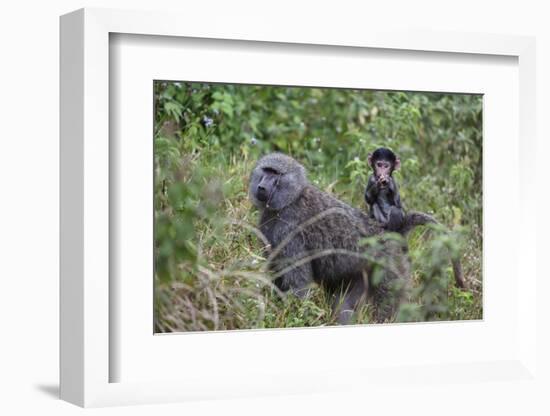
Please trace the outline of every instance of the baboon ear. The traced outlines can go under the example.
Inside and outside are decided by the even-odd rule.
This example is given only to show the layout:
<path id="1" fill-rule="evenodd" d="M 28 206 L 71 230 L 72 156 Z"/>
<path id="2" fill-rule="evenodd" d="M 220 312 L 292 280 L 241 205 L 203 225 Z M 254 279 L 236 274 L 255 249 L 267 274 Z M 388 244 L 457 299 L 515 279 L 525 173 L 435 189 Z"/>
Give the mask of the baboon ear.
<path id="1" fill-rule="evenodd" d="M 398 157 L 395 162 L 394 170 L 398 170 L 400 168 L 401 164 L 400 160 Z"/>
<path id="2" fill-rule="evenodd" d="M 367 157 L 367 159 L 368 165 L 372 167 L 372 153 L 369 153 Z"/>

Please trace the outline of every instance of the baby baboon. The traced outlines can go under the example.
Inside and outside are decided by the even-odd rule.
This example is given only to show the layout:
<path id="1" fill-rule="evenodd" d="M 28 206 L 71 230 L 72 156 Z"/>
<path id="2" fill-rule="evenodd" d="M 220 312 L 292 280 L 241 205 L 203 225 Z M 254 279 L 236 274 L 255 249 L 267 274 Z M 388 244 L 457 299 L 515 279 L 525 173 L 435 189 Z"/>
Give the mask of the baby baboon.
<path id="1" fill-rule="evenodd" d="M 390 231 L 398 231 L 403 227 L 405 214 L 403 209 L 397 184 L 393 176 L 394 170 L 398 170 L 401 163 L 399 158 L 390 149 L 384 148 L 378 148 L 372 153 L 368 155 L 368 164 L 372 168 L 373 172 L 369 178 L 365 193 L 365 200 L 369 208 L 370 216 L 382 224 Z"/>
<path id="2" fill-rule="evenodd" d="M 361 240 L 367 237 L 380 236 L 385 232 L 383 226 L 359 210 L 353 208 L 317 188 L 308 182 L 304 167 L 291 157 L 278 153 L 271 153 L 260 159 L 251 175 L 249 193 L 251 200 L 261 211 L 260 229 L 270 243 L 272 250 L 269 256 L 270 269 L 275 276 L 274 284 L 283 291 L 290 291 L 299 296 L 304 296 L 313 281 L 334 295 L 334 308 L 340 323 L 347 323 L 357 306 L 368 296 L 374 307 L 375 318 L 379 323 L 393 319 L 399 305 L 409 286 L 409 263 L 404 242 L 394 239 L 386 239 L 375 245 L 369 255 L 361 244 Z"/>

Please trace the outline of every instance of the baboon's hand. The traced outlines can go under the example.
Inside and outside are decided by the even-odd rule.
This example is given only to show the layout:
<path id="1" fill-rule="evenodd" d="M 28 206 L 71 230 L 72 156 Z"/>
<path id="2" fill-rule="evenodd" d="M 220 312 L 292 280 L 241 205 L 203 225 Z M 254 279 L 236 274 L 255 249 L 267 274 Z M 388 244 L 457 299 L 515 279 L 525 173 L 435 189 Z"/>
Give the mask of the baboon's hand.
<path id="1" fill-rule="evenodd" d="M 388 176 L 380 176 L 377 183 L 380 189 L 381 188 L 385 188 L 388 186 L 390 179 Z"/>

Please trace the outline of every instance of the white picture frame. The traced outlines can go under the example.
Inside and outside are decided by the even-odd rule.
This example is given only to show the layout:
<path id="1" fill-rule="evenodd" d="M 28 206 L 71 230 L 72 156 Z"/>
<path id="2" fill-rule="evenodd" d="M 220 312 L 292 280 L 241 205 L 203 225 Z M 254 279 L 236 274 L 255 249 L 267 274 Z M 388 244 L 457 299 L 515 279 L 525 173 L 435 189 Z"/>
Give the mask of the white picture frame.
<path id="1" fill-rule="evenodd" d="M 536 217 L 527 207 L 534 205 L 534 184 L 528 174 L 529 156 L 524 149 L 535 147 L 535 43 L 533 38 L 502 35 L 455 33 L 408 32 L 367 30 L 330 33 L 315 27 L 308 31 L 282 30 L 275 25 L 244 27 L 237 34 L 230 23 L 207 26 L 188 18 L 182 26 L 182 17 L 176 14 L 93 9 L 83 9 L 64 16 L 61 21 L 61 312 L 60 360 L 61 364 L 61 398 L 81 406 L 98 406 L 178 401 L 202 398 L 245 397 L 258 395 L 310 393 L 346 389 L 368 389 L 373 395 L 377 386 L 390 383 L 397 378 L 404 384 L 460 381 L 481 386 L 484 380 L 501 380 L 536 383 L 536 322 L 531 317 L 536 315 L 536 272 L 535 265 Z M 109 151 L 109 103 L 110 85 L 109 56 L 110 34 L 121 34 L 279 43 L 282 49 L 291 44 L 433 52 L 439 54 L 467 54 L 475 60 L 476 55 L 508 56 L 517 59 L 519 92 L 518 99 L 518 156 L 516 187 L 511 191 L 517 194 L 519 203 L 510 208 L 520 219 L 513 250 L 518 262 L 511 273 L 522 273 L 521 285 L 516 287 L 515 309 L 511 312 L 516 321 L 511 339 L 515 344 L 497 359 L 466 362 L 445 361 L 444 356 L 439 363 L 418 361 L 417 365 L 400 368 L 364 366 L 353 368 L 348 365 L 320 367 L 318 371 L 296 367 L 296 371 L 267 372 L 261 377 L 233 382 L 230 375 L 214 380 L 196 375 L 169 380 L 114 382 L 111 368 L 120 358 L 112 347 L 110 329 L 111 311 L 115 309 L 109 280 L 112 264 L 109 232 L 113 219 L 110 215 L 110 173 L 114 169 Z M 342 328 L 326 328 L 310 334 L 318 342 L 336 330 L 342 338 Z M 391 331 L 412 332 L 416 327 L 400 326 Z M 348 336 L 360 340 L 357 330 L 352 333 L 346 329 Z M 219 333 L 215 343 L 227 334 Z"/>

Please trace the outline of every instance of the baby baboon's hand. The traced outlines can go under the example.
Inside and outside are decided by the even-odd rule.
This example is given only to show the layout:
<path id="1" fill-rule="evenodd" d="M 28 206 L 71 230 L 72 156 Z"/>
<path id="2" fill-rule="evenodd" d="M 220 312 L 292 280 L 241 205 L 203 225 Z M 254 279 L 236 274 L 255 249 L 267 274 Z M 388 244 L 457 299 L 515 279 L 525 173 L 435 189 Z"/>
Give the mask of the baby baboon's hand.
<path id="1" fill-rule="evenodd" d="M 389 181 L 389 177 L 385 176 L 380 176 L 378 180 L 378 186 L 382 188 L 384 188 L 388 186 Z"/>

